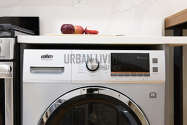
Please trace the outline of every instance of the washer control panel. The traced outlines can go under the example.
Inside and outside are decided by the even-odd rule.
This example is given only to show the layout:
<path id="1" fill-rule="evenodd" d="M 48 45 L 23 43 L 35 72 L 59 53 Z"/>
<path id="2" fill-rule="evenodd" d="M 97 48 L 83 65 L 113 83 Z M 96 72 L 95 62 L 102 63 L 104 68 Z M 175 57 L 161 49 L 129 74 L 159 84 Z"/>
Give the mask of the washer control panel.
<path id="1" fill-rule="evenodd" d="M 122 83 L 126 82 L 129 83 L 140 82 L 140 81 L 145 83 L 148 82 L 152 81 L 152 83 L 159 83 L 165 81 L 165 52 L 162 50 L 72 50 L 72 55 L 78 63 L 72 63 L 72 81 L 75 82 L 83 82 L 81 81 L 94 82 L 115 83 L 117 82 Z"/>
<path id="2" fill-rule="evenodd" d="M 24 49 L 24 65 L 23 69 L 24 81 L 34 81 L 38 82 L 42 81 L 51 82 L 51 81 L 56 82 L 63 82 L 70 83 L 68 82 L 77 83 L 164 83 L 165 79 L 165 52 L 162 50 L 54 50 L 50 49 L 50 50 L 44 49 L 46 50 L 34 49 Z"/>

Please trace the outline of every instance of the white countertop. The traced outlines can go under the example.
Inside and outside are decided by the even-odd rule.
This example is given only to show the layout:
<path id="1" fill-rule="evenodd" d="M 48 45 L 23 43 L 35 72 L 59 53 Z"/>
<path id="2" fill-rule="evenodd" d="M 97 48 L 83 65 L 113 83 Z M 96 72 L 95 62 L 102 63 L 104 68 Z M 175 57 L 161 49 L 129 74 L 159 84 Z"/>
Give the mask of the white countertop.
<path id="1" fill-rule="evenodd" d="M 105 35 L 57 35 L 53 36 L 18 36 L 18 43 L 38 44 L 117 44 L 119 45 L 124 44 L 131 45 L 135 44 L 137 45 L 141 44 L 154 45 L 167 45 L 180 46 L 187 45 L 187 37 L 152 37 L 148 36 L 148 37 L 127 36 L 123 36 Z"/>

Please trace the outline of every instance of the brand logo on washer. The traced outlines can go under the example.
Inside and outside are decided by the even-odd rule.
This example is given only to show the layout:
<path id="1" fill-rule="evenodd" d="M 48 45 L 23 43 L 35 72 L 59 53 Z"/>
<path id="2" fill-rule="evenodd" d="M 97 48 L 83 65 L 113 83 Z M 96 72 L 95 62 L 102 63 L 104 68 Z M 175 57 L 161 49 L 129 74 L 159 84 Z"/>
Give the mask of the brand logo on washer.
<path id="1" fill-rule="evenodd" d="M 41 59 L 48 59 L 46 60 L 50 59 L 53 59 L 53 55 L 45 54 L 46 55 L 41 55 Z"/>

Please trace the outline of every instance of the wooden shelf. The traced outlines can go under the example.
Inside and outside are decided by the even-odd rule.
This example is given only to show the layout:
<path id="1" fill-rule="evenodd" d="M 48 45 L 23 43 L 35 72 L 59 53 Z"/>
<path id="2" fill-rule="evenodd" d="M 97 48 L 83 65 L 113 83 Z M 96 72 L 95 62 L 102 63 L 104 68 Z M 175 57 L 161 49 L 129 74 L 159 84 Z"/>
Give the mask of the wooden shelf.
<path id="1" fill-rule="evenodd" d="M 187 9 L 184 10 L 179 12 L 166 18 L 165 21 L 165 28 L 171 28 L 171 27 L 179 25 L 187 22 Z"/>

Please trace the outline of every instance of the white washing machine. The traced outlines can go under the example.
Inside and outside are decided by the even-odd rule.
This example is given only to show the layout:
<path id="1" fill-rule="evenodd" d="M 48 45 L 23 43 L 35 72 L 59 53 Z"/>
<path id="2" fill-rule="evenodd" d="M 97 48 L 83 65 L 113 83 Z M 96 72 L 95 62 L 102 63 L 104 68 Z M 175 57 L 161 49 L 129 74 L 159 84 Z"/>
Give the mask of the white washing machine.
<path id="1" fill-rule="evenodd" d="M 23 120 L 22 118 L 23 125 L 164 125 L 165 95 L 165 50 L 85 50 L 71 49 L 67 50 L 63 49 L 24 49 L 23 54 Z"/>

